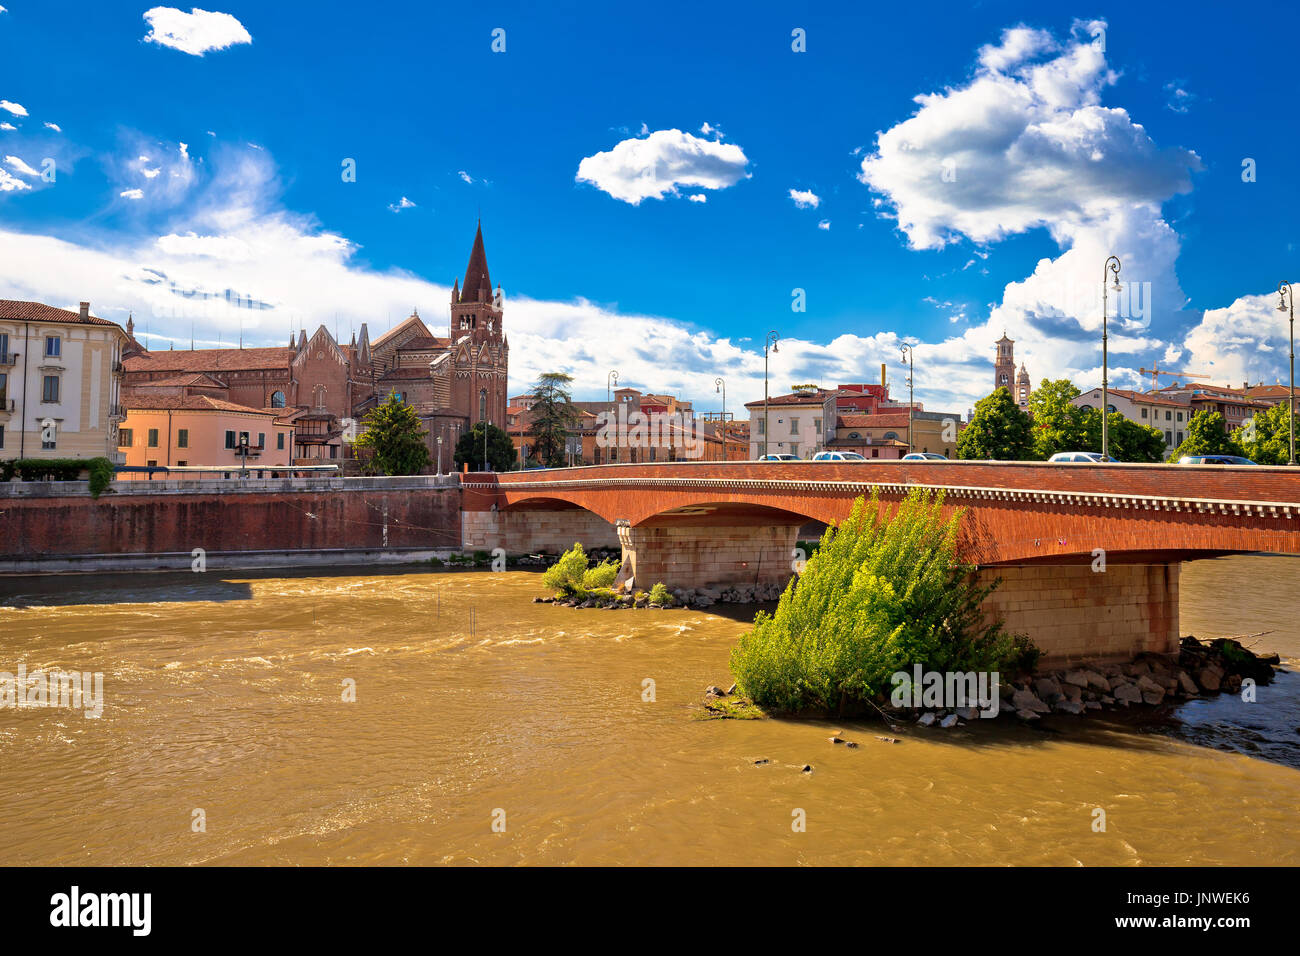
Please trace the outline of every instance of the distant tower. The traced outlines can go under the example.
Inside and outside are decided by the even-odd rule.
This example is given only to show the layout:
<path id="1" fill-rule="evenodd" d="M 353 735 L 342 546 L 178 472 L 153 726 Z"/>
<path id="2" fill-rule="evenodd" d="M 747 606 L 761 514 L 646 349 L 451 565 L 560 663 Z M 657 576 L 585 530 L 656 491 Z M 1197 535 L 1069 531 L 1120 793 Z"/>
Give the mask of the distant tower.
<path id="1" fill-rule="evenodd" d="M 1024 363 L 1022 361 L 1016 382 L 1016 388 L 1014 394 L 1018 405 L 1023 409 L 1028 408 L 1031 385 L 1030 376 Z"/>
<path id="2" fill-rule="evenodd" d="M 1005 387 L 1015 397 L 1015 388 L 1016 368 L 1014 360 L 1014 341 L 1007 336 L 1004 329 L 1003 337 L 996 343 L 997 352 L 995 363 L 995 389 Z"/>
<path id="3" fill-rule="evenodd" d="M 449 338 L 453 344 L 456 379 L 453 388 L 453 405 L 466 415 L 470 425 L 484 419 L 502 428 L 506 425 L 508 345 L 503 326 L 503 295 L 499 287 L 493 291 L 488 268 L 480 223 L 477 230 L 463 281 L 453 286 L 450 314 Z"/>

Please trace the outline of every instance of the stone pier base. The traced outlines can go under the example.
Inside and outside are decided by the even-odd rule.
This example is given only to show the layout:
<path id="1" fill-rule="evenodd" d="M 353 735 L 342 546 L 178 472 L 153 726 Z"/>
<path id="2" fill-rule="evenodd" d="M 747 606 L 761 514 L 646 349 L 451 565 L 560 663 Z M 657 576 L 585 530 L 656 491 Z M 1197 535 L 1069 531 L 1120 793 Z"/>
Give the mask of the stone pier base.
<path id="1" fill-rule="evenodd" d="M 798 538 L 799 527 L 795 525 L 685 526 L 644 527 L 619 524 L 618 533 L 623 555 L 622 580 L 632 577 L 638 589 L 647 590 L 659 581 L 671 588 L 692 588 L 713 585 L 785 585 L 792 575 L 793 552 Z"/>
<path id="2" fill-rule="evenodd" d="M 465 550 L 490 550 L 500 547 L 510 554 L 522 554 L 542 552 L 563 553 L 579 542 L 586 549 L 619 547 L 619 541 L 613 524 L 587 510 L 574 508 L 561 510 L 462 511 L 462 539 Z"/>
<path id="3" fill-rule="evenodd" d="M 1143 651 L 1176 654 L 1179 646 L 1178 589 L 1180 563 L 1153 564 L 1109 564 L 1105 571 L 1094 572 L 1090 564 L 997 566 L 983 569 L 978 573 L 987 582 L 1001 577 L 1002 583 L 985 602 L 986 611 L 1002 616 L 1009 631 L 1026 634 L 1044 653 L 1039 666 L 1058 667 L 1084 661 L 1126 660 Z"/>

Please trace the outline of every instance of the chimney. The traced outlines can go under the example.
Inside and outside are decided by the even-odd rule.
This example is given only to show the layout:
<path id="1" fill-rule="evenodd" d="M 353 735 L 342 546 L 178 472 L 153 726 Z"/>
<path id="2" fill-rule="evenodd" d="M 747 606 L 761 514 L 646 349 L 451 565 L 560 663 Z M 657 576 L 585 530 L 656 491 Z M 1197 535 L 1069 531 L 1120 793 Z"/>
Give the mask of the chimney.
<path id="1" fill-rule="evenodd" d="M 83 321 L 87 321 L 89 318 L 89 313 L 90 303 L 86 301 L 82 301 L 80 304 L 80 316 Z"/>
<path id="2" fill-rule="evenodd" d="M 881 363 L 881 386 L 883 387 L 887 384 L 886 379 L 886 363 Z"/>

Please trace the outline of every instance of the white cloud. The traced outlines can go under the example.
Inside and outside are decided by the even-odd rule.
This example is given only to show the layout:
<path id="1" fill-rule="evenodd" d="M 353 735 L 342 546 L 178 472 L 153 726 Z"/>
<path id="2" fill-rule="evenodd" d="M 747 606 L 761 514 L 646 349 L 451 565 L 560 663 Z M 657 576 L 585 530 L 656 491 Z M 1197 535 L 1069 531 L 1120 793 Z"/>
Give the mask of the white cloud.
<path id="1" fill-rule="evenodd" d="M 818 228 L 822 230 L 829 231 L 830 229 L 830 219 L 823 219 L 818 222 Z"/>
<path id="2" fill-rule="evenodd" d="M 136 188 L 125 190 L 119 193 L 119 197 L 135 200 L 143 199 L 144 195 L 143 190 Z"/>
<path id="3" fill-rule="evenodd" d="M 790 197 L 798 208 L 818 208 L 822 199 L 810 190 L 806 190 L 802 191 L 792 188 L 788 191 Z"/>
<path id="4" fill-rule="evenodd" d="M 1197 96 L 1183 88 L 1177 81 L 1164 85 L 1164 91 L 1169 94 L 1169 99 L 1166 105 L 1171 111 L 1182 114 L 1189 112 L 1191 105 L 1197 100 Z"/>
<path id="5" fill-rule="evenodd" d="M 660 199 L 669 194 L 678 195 L 678 186 L 692 186 L 715 190 L 729 187 L 748 176 L 746 169 L 748 160 L 740 146 L 702 139 L 677 129 L 658 130 L 645 137 L 623 140 L 608 151 L 584 158 L 580 163 L 575 181 L 590 183 L 615 198 L 636 206 L 646 198 Z"/>
<path id="6" fill-rule="evenodd" d="M 1102 105 L 1101 95 L 1117 80 L 1099 45 L 1088 40 L 1104 23 L 1076 23 L 1071 38 L 1059 43 L 1047 33 L 1020 27 L 1003 32 L 1000 44 L 981 48 L 973 77 L 963 85 L 917 96 L 914 115 L 878 135 L 874 150 L 862 159 L 860 179 L 876 193 L 882 213 L 894 219 L 912 249 L 934 249 L 967 241 L 983 245 L 1017 234 L 1044 228 L 1062 251 L 1056 258 L 1043 258 L 1028 277 L 1009 283 L 985 320 L 973 322 L 960 339 L 946 341 L 936 357 L 982 369 L 976 398 L 991 389 L 991 345 L 1006 329 L 1016 343 L 1016 361 L 1025 361 L 1035 382 L 1044 376 L 1076 378 L 1082 386 L 1100 380 L 1101 268 L 1111 253 L 1122 257 L 1125 293 L 1110 300 L 1110 378 L 1118 384 L 1138 384 L 1137 366 L 1150 363 L 1198 314 L 1181 311 L 1186 301 L 1175 272 L 1181 241 L 1160 211 L 1165 200 L 1191 189 L 1191 174 L 1202 167 L 1196 153 L 1180 148 L 1160 148 L 1124 108 Z M 957 370 L 939 367 L 932 371 L 945 377 Z"/>
<path id="7" fill-rule="evenodd" d="M 16 127 L 12 124 L 8 122 L 0 122 L 0 130 L 4 130 L 9 131 L 16 130 Z"/>
<path id="8" fill-rule="evenodd" d="M 150 32 L 143 38 L 145 42 L 151 42 L 197 56 L 203 56 L 207 51 L 224 49 L 234 45 L 252 43 L 252 37 L 237 18 L 227 13 L 206 11 L 195 7 L 188 14 L 175 7 L 153 7 L 142 15 L 150 25 Z"/>
<path id="9" fill-rule="evenodd" d="M 399 212 L 402 210 L 410 208 L 414 208 L 416 204 L 403 195 L 398 202 L 393 204 L 390 204 L 388 208 L 394 212 Z"/>
<path id="10" fill-rule="evenodd" d="M 12 169 L 23 175 L 35 178 L 40 176 L 39 170 L 34 169 L 19 157 L 8 154 L 5 158 L 5 163 Z"/>
<path id="11" fill-rule="evenodd" d="M 61 128 L 58 124 L 51 122 L 47 121 L 42 125 L 46 128 L 56 132 L 62 132 Z"/>
<path id="12" fill-rule="evenodd" d="M 691 202 L 700 203 L 707 203 L 707 196 L 704 194 L 692 194 L 687 197 Z"/>
<path id="13" fill-rule="evenodd" d="M 0 193 L 25 191 L 32 189 L 29 184 L 12 175 L 2 168 L 0 168 Z"/>
<path id="14" fill-rule="evenodd" d="M 0 108 L 10 113 L 15 116 L 24 117 L 29 115 L 27 109 L 20 104 L 6 100 L 0 100 Z"/>

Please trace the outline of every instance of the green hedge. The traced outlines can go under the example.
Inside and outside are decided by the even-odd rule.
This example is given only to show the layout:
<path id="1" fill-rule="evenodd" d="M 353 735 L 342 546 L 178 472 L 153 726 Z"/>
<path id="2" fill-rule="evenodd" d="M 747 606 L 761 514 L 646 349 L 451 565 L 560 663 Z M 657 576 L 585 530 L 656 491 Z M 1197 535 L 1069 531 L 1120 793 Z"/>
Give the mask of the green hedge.
<path id="1" fill-rule="evenodd" d="M 110 460 L 104 456 L 90 459 L 20 459 L 0 461 L 0 480 L 9 481 L 16 477 L 24 481 L 71 481 L 80 480 L 83 471 L 88 471 L 91 496 L 97 498 L 107 488 L 114 475 L 114 468 Z"/>

